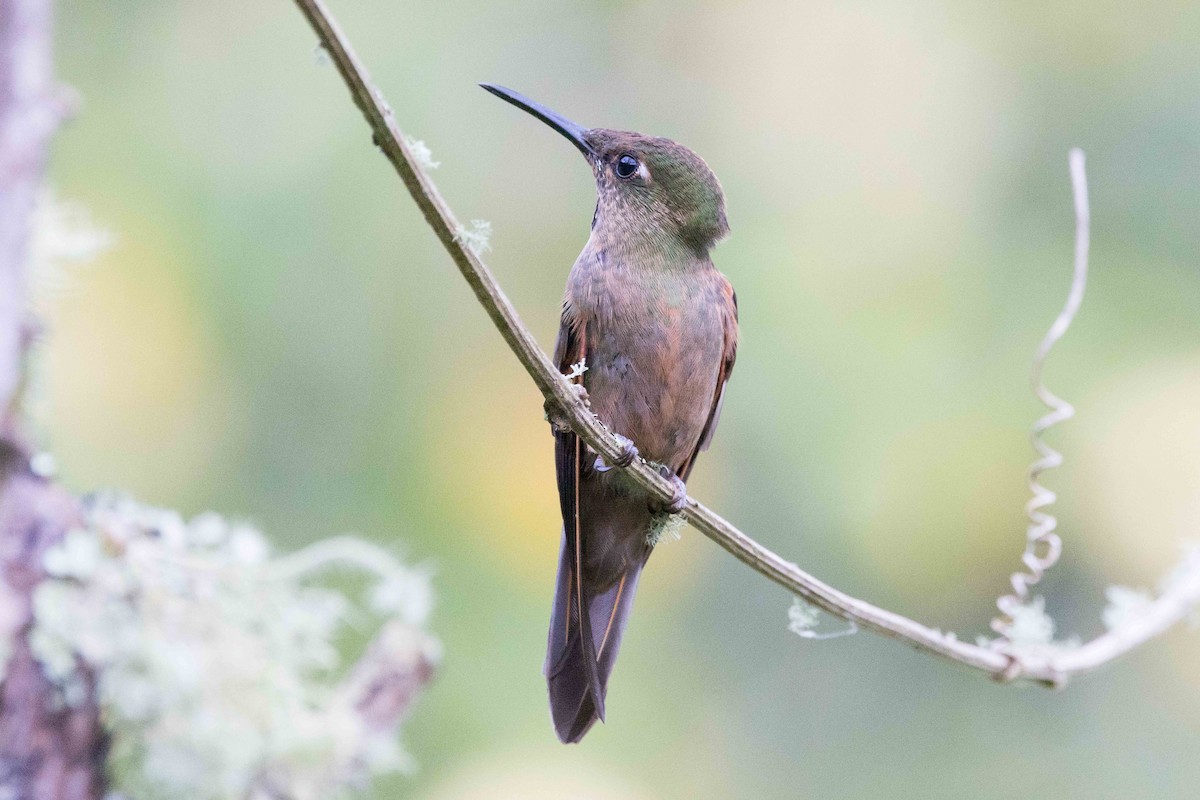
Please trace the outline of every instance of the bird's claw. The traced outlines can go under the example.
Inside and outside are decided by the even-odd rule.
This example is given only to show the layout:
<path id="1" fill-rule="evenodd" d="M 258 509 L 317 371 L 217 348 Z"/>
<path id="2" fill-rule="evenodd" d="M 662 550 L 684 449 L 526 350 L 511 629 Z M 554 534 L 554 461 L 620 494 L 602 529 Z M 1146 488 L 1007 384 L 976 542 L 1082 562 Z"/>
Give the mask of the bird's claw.
<path id="1" fill-rule="evenodd" d="M 661 468 L 660 473 L 672 484 L 673 490 L 672 498 L 668 501 L 655 503 L 654 510 L 674 515 L 683 511 L 687 504 L 687 495 L 686 486 L 682 478 L 665 468 Z"/>
<path id="2" fill-rule="evenodd" d="M 672 474 L 669 479 L 673 486 L 674 492 L 672 496 L 672 500 L 663 508 L 668 514 L 678 514 L 686 507 L 688 498 L 685 484 L 682 478 L 676 475 Z"/>
<path id="3" fill-rule="evenodd" d="M 594 465 L 595 471 L 603 473 L 615 468 L 628 468 L 639 455 L 638 449 L 630 439 L 619 434 L 613 434 L 618 441 L 622 448 L 620 454 L 610 463 L 602 456 L 597 455 Z"/>
<path id="4" fill-rule="evenodd" d="M 614 434 L 614 436 L 622 448 L 621 452 L 613 462 L 613 466 L 624 468 L 629 467 L 636 459 L 639 455 L 638 449 L 632 440 L 620 434 Z"/>

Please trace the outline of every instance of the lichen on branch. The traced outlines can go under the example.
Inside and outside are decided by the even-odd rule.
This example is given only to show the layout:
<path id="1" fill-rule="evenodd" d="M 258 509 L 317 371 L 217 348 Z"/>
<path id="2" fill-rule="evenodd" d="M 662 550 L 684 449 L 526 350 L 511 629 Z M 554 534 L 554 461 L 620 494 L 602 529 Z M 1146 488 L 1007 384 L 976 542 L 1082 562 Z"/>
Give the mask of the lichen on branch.
<path id="1" fill-rule="evenodd" d="M 410 769 L 412 761 L 398 744 L 396 729 L 417 691 L 430 679 L 440 646 L 425 629 L 432 597 L 427 573 L 403 565 L 388 552 L 354 537 L 337 537 L 290 556 L 273 557 L 267 539 L 256 528 L 209 513 L 187 521 L 175 512 L 146 506 L 111 492 L 85 501 L 85 522 L 44 554 L 46 576 L 34 593 L 33 651 L 58 690 L 57 701 L 68 706 L 96 699 L 113 742 L 109 766 L 119 791 L 146 800 L 186 797 L 202 800 L 240 800 L 258 795 L 303 800 L 336 797 L 380 774 Z M 359 636 L 370 626 L 379 632 L 358 665 L 344 665 L 338 643 L 350 625 Z M 320 576 L 332 568 L 351 569 L 369 579 L 360 599 L 321 583 Z"/>

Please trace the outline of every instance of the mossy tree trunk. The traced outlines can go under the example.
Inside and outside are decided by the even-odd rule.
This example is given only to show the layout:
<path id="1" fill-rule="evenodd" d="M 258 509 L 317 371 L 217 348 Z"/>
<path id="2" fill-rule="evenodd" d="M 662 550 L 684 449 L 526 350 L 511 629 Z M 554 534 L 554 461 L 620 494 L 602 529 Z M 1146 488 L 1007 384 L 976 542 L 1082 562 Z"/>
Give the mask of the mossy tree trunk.
<path id="1" fill-rule="evenodd" d="M 55 703 L 54 690 L 31 654 L 28 639 L 32 623 L 32 591 L 42 577 L 41 554 L 80 519 L 76 503 L 64 490 L 34 473 L 31 466 L 32 448 L 24 433 L 21 418 L 21 398 L 28 352 L 38 333 L 37 323 L 29 307 L 29 257 L 32 225 L 51 140 L 69 108 L 68 94 L 55 82 L 53 68 L 53 10 L 51 0 L 0 0 L 0 660 L 4 682 L 0 686 L 0 796 L 19 800 L 98 800 L 104 795 L 104 760 L 106 740 L 94 702 L 63 709 Z"/>

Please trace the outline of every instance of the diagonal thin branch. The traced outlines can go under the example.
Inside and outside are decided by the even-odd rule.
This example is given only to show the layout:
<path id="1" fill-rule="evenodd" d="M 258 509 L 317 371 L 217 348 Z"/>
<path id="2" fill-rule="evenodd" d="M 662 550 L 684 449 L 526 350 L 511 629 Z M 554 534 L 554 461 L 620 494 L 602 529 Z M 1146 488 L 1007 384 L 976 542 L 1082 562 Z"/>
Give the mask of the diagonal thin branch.
<path id="1" fill-rule="evenodd" d="M 1132 624 L 1110 632 L 1077 648 L 1046 648 L 1036 652 L 1015 649 L 1006 651 L 959 641 L 956 637 L 848 595 L 814 577 L 755 541 L 691 496 L 682 513 L 692 526 L 757 572 L 818 607 L 859 626 L 906 643 L 915 648 L 982 671 L 1004 681 L 1019 677 L 1055 686 L 1061 685 L 1067 676 L 1095 668 L 1143 643 L 1180 621 L 1200 599 L 1200 569 L 1177 581 Z M 396 124 L 394 116 L 322 0 L 294 0 L 331 57 L 373 133 L 374 140 L 397 171 L 420 210 L 499 331 L 548 402 L 557 405 L 572 429 L 611 464 L 621 455 L 622 445 L 592 414 L 549 361 L 483 262 L 454 236 L 459 224 L 429 177 L 423 171 Z M 632 480 L 652 497 L 664 502 L 671 500 L 672 485 L 639 458 L 627 470 Z"/>

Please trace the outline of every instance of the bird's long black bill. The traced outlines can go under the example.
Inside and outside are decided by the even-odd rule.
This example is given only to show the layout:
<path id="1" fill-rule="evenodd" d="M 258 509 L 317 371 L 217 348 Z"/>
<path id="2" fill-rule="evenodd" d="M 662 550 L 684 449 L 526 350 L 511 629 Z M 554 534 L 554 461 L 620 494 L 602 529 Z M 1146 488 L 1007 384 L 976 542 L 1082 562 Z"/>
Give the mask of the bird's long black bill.
<path id="1" fill-rule="evenodd" d="M 480 86 L 492 94 L 529 113 L 559 132 L 568 139 L 589 159 L 594 158 L 595 153 L 584 137 L 587 129 L 565 118 L 542 105 L 510 89 L 495 84 L 481 83 Z"/>

